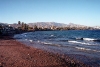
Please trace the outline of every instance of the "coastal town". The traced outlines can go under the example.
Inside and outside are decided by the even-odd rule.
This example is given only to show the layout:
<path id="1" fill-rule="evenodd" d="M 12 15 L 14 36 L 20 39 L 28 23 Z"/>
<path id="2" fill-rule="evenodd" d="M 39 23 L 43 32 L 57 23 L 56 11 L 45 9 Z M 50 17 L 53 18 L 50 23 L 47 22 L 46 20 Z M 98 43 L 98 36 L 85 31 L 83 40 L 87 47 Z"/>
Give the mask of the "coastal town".
<path id="1" fill-rule="evenodd" d="M 52 25 L 52 26 L 48 28 L 46 26 L 45 28 L 46 24 L 45 26 L 41 27 L 40 27 L 37 25 L 36 24 L 32 27 L 27 24 L 23 22 L 18 21 L 18 23 L 16 24 L 10 24 L 0 23 L 0 67 L 79 67 L 77 66 L 82 67 L 82 66 L 84 67 L 88 67 L 88 65 L 85 65 L 85 64 L 73 59 L 70 59 L 67 55 L 65 58 L 62 54 L 60 57 L 60 54 L 53 54 L 53 53 L 38 49 L 33 47 L 27 46 L 24 44 L 18 41 L 12 37 L 15 34 L 19 34 L 21 33 L 33 31 L 33 32 L 36 31 L 50 31 L 61 30 L 65 30 L 64 27 L 57 27 Z M 68 30 L 67 28 L 66 30 Z"/>
<path id="2" fill-rule="evenodd" d="M 62 30 L 100 30 L 100 27 L 97 26 L 93 27 L 81 25 L 74 24 L 72 23 L 67 24 L 69 25 L 65 24 L 67 25 L 63 24 L 54 22 L 43 22 L 31 23 L 27 24 L 23 22 L 19 21 L 18 22 L 18 23 L 11 24 L 1 23 L 0 24 L 0 35 L 9 35 L 21 33 L 25 32 L 36 31 L 49 31 Z"/>
<path id="3" fill-rule="evenodd" d="M 72 30 L 100 30 L 99 28 L 91 27 L 80 25 L 76 25 L 71 23 L 68 25 L 52 22 L 47 23 L 45 22 L 41 22 L 29 24 L 23 23 L 25 22 L 18 21 L 18 23 L 10 24 L 0 23 L 0 67 L 87 67 L 91 66 L 88 64 L 88 65 L 80 61 L 74 60 L 76 59 L 70 59 L 72 58 L 68 56 L 63 54 L 64 55 L 58 54 L 60 53 L 54 54 L 53 53 L 38 49 L 33 47 L 27 46 L 24 44 L 18 41 L 12 37 L 15 34 L 19 34 L 27 32 L 32 32 L 34 33 L 36 31 L 60 31 L 65 30 L 63 31 Z M 98 67 L 99 67 L 99 65 L 95 65 Z M 35 45 L 37 45 L 36 43 Z"/>
<path id="4" fill-rule="evenodd" d="M 0 67 L 100 67 L 100 0 L 0 0 L 0 48 Z"/>

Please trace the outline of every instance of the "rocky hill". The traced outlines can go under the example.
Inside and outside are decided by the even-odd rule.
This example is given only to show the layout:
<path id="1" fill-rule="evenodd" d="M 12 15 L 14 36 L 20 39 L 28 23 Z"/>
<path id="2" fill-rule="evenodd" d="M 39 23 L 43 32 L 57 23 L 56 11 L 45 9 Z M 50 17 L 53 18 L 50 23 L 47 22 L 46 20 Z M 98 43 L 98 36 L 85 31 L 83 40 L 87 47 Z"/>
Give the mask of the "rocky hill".
<path id="1" fill-rule="evenodd" d="M 46 27 L 46 28 L 54 26 L 59 27 L 66 27 L 68 25 L 66 24 L 54 22 L 37 22 L 35 23 L 29 23 L 27 24 L 31 27 L 34 27 L 35 24 L 37 27 Z"/>

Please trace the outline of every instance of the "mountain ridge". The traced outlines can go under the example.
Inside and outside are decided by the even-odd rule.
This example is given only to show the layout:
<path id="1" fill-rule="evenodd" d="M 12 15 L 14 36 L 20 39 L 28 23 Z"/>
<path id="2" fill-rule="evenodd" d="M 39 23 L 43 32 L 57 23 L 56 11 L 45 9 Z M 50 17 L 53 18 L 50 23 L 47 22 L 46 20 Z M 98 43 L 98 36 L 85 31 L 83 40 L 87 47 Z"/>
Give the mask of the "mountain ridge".
<path id="1" fill-rule="evenodd" d="M 78 27 L 85 28 L 83 27 L 89 28 L 90 27 L 96 29 L 100 29 L 100 27 L 98 26 L 89 26 L 78 24 L 71 23 L 67 24 L 55 22 L 36 22 L 32 23 L 28 23 L 28 24 L 30 27 L 34 27 L 36 24 L 37 27 L 50 28 L 54 26 L 57 27 L 73 27 L 80 28 Z"/>
<path id="2" fill-rule="evenodd" d="M 35 25 L 37 25 L 37 27 L 50 27 L 54 26 L 59 27 L 66 27 L 67 25 L 68 24 L 54 22 L 37 22 L 33 23 L 28 23 L 29 26 L 32 27 Z"/>

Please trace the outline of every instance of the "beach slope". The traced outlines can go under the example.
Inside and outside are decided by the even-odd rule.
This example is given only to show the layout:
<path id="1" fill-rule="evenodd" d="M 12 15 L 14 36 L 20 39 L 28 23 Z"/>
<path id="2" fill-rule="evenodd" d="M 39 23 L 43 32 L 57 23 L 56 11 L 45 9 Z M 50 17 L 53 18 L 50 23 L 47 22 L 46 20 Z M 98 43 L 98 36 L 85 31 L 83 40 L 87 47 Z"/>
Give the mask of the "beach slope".
<path id="1" fill-rule="evenodd" d="M 66 62 L 62 59 L 59 57 L 50 53 L 37 49 L 32 47 L 26 46 L 23 44 L 19 42 L 12 38 L 8 37 L 2 37 L 0 40 L 0 67 L 67 67 L 66 64 Z"/>

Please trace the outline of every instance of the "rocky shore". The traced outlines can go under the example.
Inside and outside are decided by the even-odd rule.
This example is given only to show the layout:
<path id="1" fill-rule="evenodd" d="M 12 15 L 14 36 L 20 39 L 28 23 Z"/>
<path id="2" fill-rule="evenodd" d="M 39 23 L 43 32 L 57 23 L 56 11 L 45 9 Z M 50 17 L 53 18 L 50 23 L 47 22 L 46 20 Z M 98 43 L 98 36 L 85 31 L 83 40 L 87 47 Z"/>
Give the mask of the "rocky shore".
<path id="1" fill-rule="evenodd" d="M 63 58 L 63 56 L 61 57 L 58 55 L 51 53 L 38 49 L 35 49 L 37 48 L 27 46 L 17 41 L 11 37 L 9 36 L 2 36 L 4 37 L 0 37 L 0 67 L 90 67 L 78 62 L 76 63 L 75 61 L 71 60 L 67 57 L 65 58 L 67 59 Z"/>

